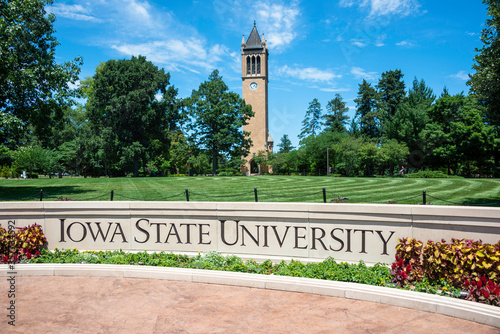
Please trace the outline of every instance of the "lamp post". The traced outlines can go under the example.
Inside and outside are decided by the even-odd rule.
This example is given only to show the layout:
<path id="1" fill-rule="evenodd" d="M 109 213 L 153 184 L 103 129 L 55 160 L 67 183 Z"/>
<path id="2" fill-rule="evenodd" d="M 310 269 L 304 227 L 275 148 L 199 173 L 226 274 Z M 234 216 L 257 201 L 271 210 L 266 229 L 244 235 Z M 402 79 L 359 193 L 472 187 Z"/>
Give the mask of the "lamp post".
<path id="1" fill-rule="evenodd" d="M 329 149 L 331 148 L 327 147 L 327 177 L 330 173 L 329 158 Z"/>

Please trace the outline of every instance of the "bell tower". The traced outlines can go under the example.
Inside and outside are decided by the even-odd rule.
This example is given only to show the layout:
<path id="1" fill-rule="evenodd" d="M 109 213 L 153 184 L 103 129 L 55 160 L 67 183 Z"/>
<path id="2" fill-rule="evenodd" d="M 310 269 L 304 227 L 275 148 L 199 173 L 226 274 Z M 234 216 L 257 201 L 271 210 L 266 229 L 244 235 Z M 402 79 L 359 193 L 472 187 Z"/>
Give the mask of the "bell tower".
<path id="1" fill-rule="evenodd" d="M 251 105 L 255 116 L 248 121 L 249 125 L 244 126 L 243 130 L 249 132 L 253 145 L 250 150 L 250 154 L 246 157 L 247 163 L 244 172 L 248 175 L 252 173 L 268 172 L 268 167 L 264 165 L 259 166 L 255 163 L 253 158 L 260 151 L 268 152 L 273 150 L 273 141 L 269 133 L 268 124 L 268 50 L 267 43 L 263 34 L 261 39 L 254 22 L 253 28 L 246 42 L 243 35 L 241 46 L 242 64 L 242 88 L 243 98 L 247 104 Z"/>

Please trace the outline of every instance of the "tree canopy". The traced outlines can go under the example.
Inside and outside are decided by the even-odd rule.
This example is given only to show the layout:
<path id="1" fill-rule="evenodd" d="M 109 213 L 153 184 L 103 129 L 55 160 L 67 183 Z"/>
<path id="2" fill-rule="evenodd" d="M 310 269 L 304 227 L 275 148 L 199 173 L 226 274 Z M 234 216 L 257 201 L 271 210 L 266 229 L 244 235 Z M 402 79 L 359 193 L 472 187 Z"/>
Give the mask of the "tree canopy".
<path id="1" fill-rule="evenodd" d="M 247 155 L 251 146 L 250 134 L 242 129 L 244 125 L 248 124 L 248 120 L 254 115 L 250 105 L 246 105 L 244 101 L 238 94 L 229 91 L 227 86 L 219 74 L 218 70 L 214 70 L 210 75 L 207 81 L 201 83 L 198 90 L 193 90 L 190 98 L 185 103 L 189 112 L 190 120 L 187 128 L 190 132 L 190 137 L 196 146 L 204 148 L 211 152 L 212 158 L 212 173 L 215 175 L 217 168 L 217 159 L 219 155 L 230 157 L 239 157 Z"/>
<path id="2" fill-rule="evenodd" d="M 302 123 L 302 129 L 299 135 L 300 140 L 309 136 L 314 136 L 320 132 L 321 124 L 321 105 L 316 97 L 309 104 L 306 114 Z"/>
<path id="3" fill-rule="evenodd" d="M 17 118 L 25 131 L 31 130 L 42 143 L 47 144 L 51 134 L 51 124 L 60 120 L 62 116 L 64 108 L 71 104 L 74 93 L 69 84 L 76 83 L 80 71 L 81 59 L 77 57 L 74 61 L 61 64 L 56 63 L 55 49 L 58 43 L 54 35 L 53 23 L 56 17 L 52 14 L 47 14 L 44 7 L 48 4 L 53 4 L 53 0 L 10 0 L 12 1 L 0 1 L 0 113 L 10 115 L 2 117 L 4 121 L 0 126 L 4 131 L 4 142 L 13 145 L 19 144 L 21 137 L 21 131 L 14 131 L 11 126 L 13 119 Z"/>
<path id="4" fill-rule="evenodd" d="M 140 162 L 145 164 L 147 156 L 152 157 L 156 154 L 154 145 L 154 141 L 167 142 L 167 136 L 169 132 L 175 125 L 177 107 L 175 98 L 177 93 L 176 89 L 169 85 L 170 75 L 159 69 L 144 57 L 140 56 L 119 60 L 110 60 L 98 66 L 93 77 L 86 80 L 83 84 L 83 90 L 88 99 L 86 107 L 93 133 L 103 139 L 101 150 L 104 152 L 103 161 L 107 169 L 131 171 L 137 176 Z"/>

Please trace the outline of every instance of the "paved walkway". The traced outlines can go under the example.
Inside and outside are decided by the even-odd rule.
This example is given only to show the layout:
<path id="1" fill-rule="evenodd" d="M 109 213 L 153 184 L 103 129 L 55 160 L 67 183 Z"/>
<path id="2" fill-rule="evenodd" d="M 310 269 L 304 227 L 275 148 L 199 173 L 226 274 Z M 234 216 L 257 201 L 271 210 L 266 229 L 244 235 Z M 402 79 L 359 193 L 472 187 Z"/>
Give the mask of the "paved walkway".
<path id="1" fill-rule="evenodd" d="M 500 333 L 499 329 L 447 316 L 368 302 L 308 294 L 241 287 L 150 279 L 116 278 L 107 277 L 19 276 L 16 280 L 16 327 L 8 325 L 6 316 L 8 303 L 8 282 L 3 278 L 0 288 L 0 299 L 1 311 L 0 333 L 399 333 L 475 333 Z"/>

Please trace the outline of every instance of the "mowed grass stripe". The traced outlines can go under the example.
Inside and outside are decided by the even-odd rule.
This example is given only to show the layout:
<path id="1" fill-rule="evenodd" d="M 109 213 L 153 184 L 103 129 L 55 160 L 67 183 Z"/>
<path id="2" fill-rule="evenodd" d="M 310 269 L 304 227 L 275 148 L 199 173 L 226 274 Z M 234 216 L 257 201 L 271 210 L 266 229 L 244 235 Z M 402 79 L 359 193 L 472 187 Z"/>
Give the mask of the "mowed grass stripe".
<path id="1" fill-rule="evenodd" d="M 335 197 L 332 193 L 363 202 L 378 203 L 393 201 L 403 204 L 415 204 L 421 202 L 421 198 L 400 202 L 404 198 L 422 195 L 422 191 L 426 190 L 428 195 L 439 199 L 427 198 L 434 204 L 448 204 L 442 200 L 465 204 L 485 204 L 497 202 L 496 206 L 500 206 L 500 180 L 492 179 L 435 179 L 387 178 L 352 178 L 320 177 L 280 176 L 259 176 L 255 177 L 180 177 L 150 178 L 77 178 L 23 180 L 0 180 L 0 200 L 7 201 L 39 200 L 40 189 L 52 196 L 43 200 L 53 200 L 61 196 L 76 200 L 87 200 L 99 196 L 98 200 L 109 200 L 110 191 L 114 188 L 115 200 L 130 200 L 126 197 L 141 200 L 162 200 L 169 196 L 180 195 L 165 200 L 186 201 L 184 190 L 189 188 L 191 201 L 254 201 L 253 189 L 258 188 L 259 201 L 268 202 L 323 202 L 322 187 L 326 188 L 328 202 Z M 232 195 L 239 195 L 245 193 L 241 196 L 226 197 Z"/>

